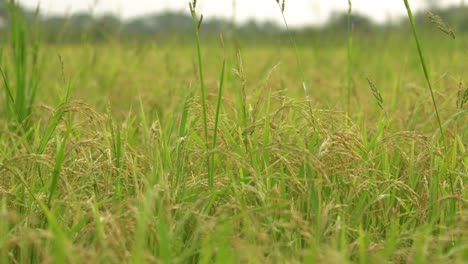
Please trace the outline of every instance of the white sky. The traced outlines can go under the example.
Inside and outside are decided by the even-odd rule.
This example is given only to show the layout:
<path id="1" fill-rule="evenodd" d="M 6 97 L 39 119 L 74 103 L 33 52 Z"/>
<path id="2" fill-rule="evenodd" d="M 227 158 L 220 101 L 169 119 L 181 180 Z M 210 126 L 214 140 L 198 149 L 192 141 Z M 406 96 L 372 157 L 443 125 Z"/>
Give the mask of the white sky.
<path id="1" fill-rule="evenodd" d="M 40 3 L 43 14 L 70 14 L 79 11 L 85 11 L 94 10 L 95 14 L 111 12 L 122 18 L 126 19 L 145 14 L 149 14 L 165 10 L 188 11 L 188 0 L 18 0 L 25 6 L 34 8 Z M 324 22 L 333 11 L 346 11 L 348 0 L 286 0 L 286 17 L 289 23 L 294 26 Z M 353 0 L 353 9 L 357 12 L 369 15 L 375 20 L 381 22 L 403 15 L 406 11 L 403 0 Z M 237 0 L 237 21 L 242 22 L 253 18 L 258 21 L 271 20 L 280 21 L 281 17 L 275 0 Z M 232 0 L 198 0 L 198 7 L 199 13 L 203 13 L 205 18 L 216 17 L 233 17 Z M 413 9 L 417 10 L 425 7 L 425 0 L 410 0 Z M 444 5 L 459 4 L 463 0 L 434 0 L 434 2 Z"/>

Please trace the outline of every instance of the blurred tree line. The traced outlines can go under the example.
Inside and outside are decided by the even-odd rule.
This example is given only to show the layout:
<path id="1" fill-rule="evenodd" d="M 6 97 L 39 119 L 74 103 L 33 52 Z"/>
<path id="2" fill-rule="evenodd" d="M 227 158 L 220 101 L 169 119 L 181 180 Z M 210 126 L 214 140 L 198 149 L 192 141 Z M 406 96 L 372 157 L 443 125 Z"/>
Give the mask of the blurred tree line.
<path id="1" fill-rule="evenodd" d="M 187 14 L 167 11 L 162 13 L 144 16 L 124 21 L 111 14 L 94 16 L 88 13 L 79 13 L 68 16 L 42 16 L 34 22 L 35 11 L 22 8 L 25 19 L 29 24 L 39 23 L 41 40 L 52 43 L 69 43 L 87 41 L 96 42 L 110 40 L 138 41 L 147 40 L 159 40 L 192 38 L 193 23 L 191 17 Z M 241 25 L 234 26 L 229 20 L 216 18 L 204 20 L 201 33 L 206 37 L 212 36 L 217 37 L 222 33 L 236 36 L 241 39 L 251 39 L 264 40 L 275 39 L 285 35 L 282 25 L 271 22 L 261 22 L 249 21 Z M 327 24 L 317 27 L 312 27 L 296 29 L 294 33 L 301 39 L 316 34 L 325 35 L 346 36 L 348 18 L 346 13 L 337 13 L 332 15 Z M 407 20 L 402 18 L 399 22 L 383 24 L 376 24 L 368 17 L 358 14 L 352 14 L 353 31 L 357 34 L 371 35 L 378 32 L 399 31 L 407 29 Z M 463 5 L 442 9 L 436 8 L 432 12 L 440 16 L 459 34 L 468 33 L 468 7 Z M 8 36 L 9 8 L 9 0 L 0 0 L 0 26 L 1 40 L 5 40 Z M 428 20 L 426 13 L 418 13 L 415 18 L 421 28 L 430 30 L 435 27 Z"/>

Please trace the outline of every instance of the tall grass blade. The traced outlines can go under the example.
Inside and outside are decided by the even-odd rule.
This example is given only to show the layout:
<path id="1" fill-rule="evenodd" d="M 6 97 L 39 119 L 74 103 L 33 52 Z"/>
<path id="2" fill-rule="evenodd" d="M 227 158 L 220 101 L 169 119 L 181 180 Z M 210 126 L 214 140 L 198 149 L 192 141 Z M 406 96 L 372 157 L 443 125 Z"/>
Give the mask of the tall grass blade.
<path id="1" fill-rule="evenodd" d="M 26 122 L 27 118 L 31 115 L 37 89 L 39 82 L 39 45 L 37 41 L 31 51 L 29 49 L 28 44 L 26 19 L 23 16 L 22 11 L 18 6 L 16 1 L 9 1 L 8 8 L 10 16 L 11 46 L 13 54 L 13 62 L 5 65 L 11 66 L 12 70 L 8 69 L 4 66 L 0 68 L 5 88 L 7 98 L 5 111 L 7 111 L 9 119 L 22 126 L 24 131 L 27 131 L 31 126 L 30 122 Z M 7 72 L 13 72 L 13 76 L 14 84 L 10 83 Z M 36 26 L 38 24 L 39 11 L 37 8 L 35 15 Z M 29 55 L 32 55 L 30 62 Z"/>
<path id="2" fill-rule="evenodd" d="M 189 6 L 194 26 L 196 40 L 198 59 L 198 66 L 200 86 L 201 96 L 201 100 L 203 116 L 204 138 L 204 143 L 207 150 L 209 149 L 208 144 L 208 124 L 207 111 L 206 92 L 206 88 L 204 78 L 202 55 L 200 35 L 200 30 L 203 19 L 203 15 L 200 16 L 200 19 L 197 18 L 196 7 L 197 1 L 193 0 L 193 2 L 189 2 Z M 206 160 L 209 174 L 211 170 L 210 167 L 210 158 L 208 155 Z M 208 180 L 211 187 L 212 185 L 210 175 Z"/>
<path id="3" fill-rule="evenodd" d="M 67 110 L 67 105 L 69 102 L 72 88 L 72 84 L 70 82 L 67 87 L 67 92 L 65 98 L 64 98 L 62 103 L 60 104 L 52 117 L 49 122 L 44 133 L 44 135 L 41 140 L 38 148 L 37 151 L 38 154 L 43 154 L 47 145 L 48 144 L 60 121 Z"/>
<path id="4" fill-rule="evenodd" d="M 27 92 L 26 90 L 27 80 L 26 82 L 27 72 L 27 63 L 26 30 L 22 20 L 22 16 L 21 12 L 14 1 L 11 1 L 10 4 L 11 15 L 12 33 L 13 46 L 14 60 L 16 87 L 15 92 L 15 104 L 16 110 L 18 114 L 18 122 L 22 123 L 26 116 L 26 96 Z"/>
<path id="5" fill-rule="evenodd" d="M 209 179 L 209 186 L 213 186 L 214 182 L 214 178 L 215 158 L 214 149 L 216 148 L 217 142 L 218 132 L 219 122 L 219 118 L 222 101 L 223 91 L 224 87 L 224 83 L 225 69 L 226 61 L 224 60 L 223 62 L 220 79 L 218 95 L 217 103 L 216 108 L 215 121 L 213 135 L 213 141 L 211 151 L 212 149 L 211 162 L 210 172 Z"/>
<path id="6" fill-rule="evenodd" d="M 207 113 L 206 92 L 206 88 L 204 78 L 204 74 L 202 56 L 201 46 L 200 33 L 201 23 L 203 19 L 203 15 L 198 19 L 196 11 L 196 2 L 195 0 L 191 3 L 189 3 L 190 10 L 193 21 L 195 33 L 197 49 L 198 61 L 198 66 L 199 76 L 201 95 L 203 116 L 204 134 L 205 138 L 205 142 L 208 142 L 208 128 Z"/>
<path id="7" fill-rule="evenodd" d="M 9 252 L 8 237 L 9 230 L 10 228 L 8 222 L 4 220 L 0 222 L 0 262 L 3 263 L 8 263 L 9 261 L 8 250 Z M 7 199 L 3 197 L 0 201 L 1 201 L 0 208 L 0 216 L 2 219 L 6 219 L 7 217 L 8 212 L 7 207 Z"/>
<path id="8" fill-rule="evenodd" d="M 9 83 L 8 78 L 1 66 L 0 68 L 0 73 L 1 73 L 3 78 L 6 95 L 7 101 L 6 99 L 7 108 L 12 112 L 9 114 L 14 114 L 15 118 L 17 118 L 17 113 L 15 108 L 9 108 L 16 103 L 13 97 Z"/>
<path id="9" fill-rule="evenodd" d="M 348 29 L 348 41 L 347 45 L 348 59 L 347 80 L 347 111 L 350 111 L 351 102 L 352 80 L 352 73 L 353 75 L 352 68 L 353 61 L 352 54 L 353 44 L 352 29 L 353 25 L 352 24 L 352 1 L 348 0 L 348 15 L 347 19 Z"/>
<path id="10" fill-rule="evenodd" d="M 436 114 L 437 120 L 444 145 L 447 150 L 447 145 L 445 135 L 443 129 L 441 120 L 439 112 L 435 98 L 432 86 L 428 69 L 424 57 L 418 34 L 416 27 L 415 22 L 410 5 L 408 0 L 403 0 L 408 14 L 409 21 L 410 21 L 419 56 L 421 64 L 427 84 L 431 97 L 434 109 Z"/>
<path id="11" fill-rule="evenodd" d="M 47 201 L 48 208 L 51 208 L 51 205 L 52 199 L 58 187 L 58 184 L 59 178 L 61 174 L 62 167 L 65 157 L 65 151 L 64 153 L 66 143 L 69 135 L 71 132 L 71 126 L 70 124 L 67 130 L 67 131 L 62 140 L 57 140 L 58 144 L 57 146 L 56 157 L 55 165 L 52 176 L 52 180 L 49 191 L 48 202 Z"/>
<path id="12" fill-rule="evenodd" d="M 291 31 L 285 15 L 285 1 L 279 2 L 281 1 L 277 0 L 277 4 L 281 12 L 283 22 L 285 26 L 290 41 L 293 47 L 294 47 L 296 62 L 300 72 L 302 84 L 309 110 L 310 115 L 312 119 L 312 122 L 315 123 L 315 119 L 313 113 L 310 96 L 305 76 L 305 73 L 301 58 L 299 54 L 299 50 L 296 42 Z"/>

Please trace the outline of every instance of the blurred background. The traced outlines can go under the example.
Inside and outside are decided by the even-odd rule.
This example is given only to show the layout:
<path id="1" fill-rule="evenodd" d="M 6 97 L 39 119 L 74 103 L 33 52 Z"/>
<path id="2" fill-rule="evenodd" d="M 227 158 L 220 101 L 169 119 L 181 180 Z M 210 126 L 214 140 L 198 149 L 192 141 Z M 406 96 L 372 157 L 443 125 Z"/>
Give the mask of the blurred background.
<path id="1" fill-rule="evenodd" d="M 139 41 L 146 39 L 163 41 L 169 38 L 182 38 L 192 30 L 193 26 L 188 10 L 188 1 L 184 0 L 77 0 L 18 0 L 30 22 L 34 21 L 35 11 L 39 6 L 40 12 L 39 23 L 42 39 L 49 42 L 74 42 L 86 40 L 91 41 L 102 41 L 107 39 L 127 41 Z M 284 25 L 275 0 L 228 0 L 224 1 L 210 0 L 199 0 L 198 12 L 204 15 L 202 35 L 207 36 L 218 36 L 222 33 L 250 40 L 270 42 L 272 36 L 276 37 L 281 34 Z M 319 32 L 323 37 L 326 32 L 338 38 L 341 31 L 346 32 L 348 3 L 344 0 L 323 1 L 313 0 L 286 1 L 285 14 L 288 22 L 297 34 L 306 36 Z M 354 0 L 353 5 L 353 26 L 355 32 L 368 33 L 402 29 L 406 23 L 404 1 L 386 1 Z M 410 2 L 417 13 L 416 20 L 422 26 L 427 22 L 426 11 L 434 10 L 459 33 L 468 32 L 468 11 L 464 0 L 415 0 Z M 8 23 L 8 0 L 0 0 L 0 27 L 5 31 Z M 1 34 L 4 39 L 6 34 Z"/>

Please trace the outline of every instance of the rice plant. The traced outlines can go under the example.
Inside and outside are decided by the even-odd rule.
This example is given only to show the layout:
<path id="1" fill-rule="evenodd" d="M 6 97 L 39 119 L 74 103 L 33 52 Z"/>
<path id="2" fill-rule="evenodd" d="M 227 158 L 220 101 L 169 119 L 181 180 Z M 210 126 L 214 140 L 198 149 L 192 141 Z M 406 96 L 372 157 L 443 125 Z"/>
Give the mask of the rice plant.
<path id="1" fill-rule="evenodd" d="M 20 10 L 15 1 L 10 1 L 9 6 L 9 11 L 11 15 L 11 26 L 10 26 L 12 45 L 11 49 L 14 57 L 13 64 L 5 65 L 0 65 L 0 70 L 3 80 L 6 102 L 5 109 L 10 119 L 18 124 L 26 131 L 30 128 L 27 118 L 31 115 L 36 95 L 36 91 L 39 84 L 39 57 L 37 43 L 29 48 L 29 42 L 26 23 Z M 35 15 L 38 16 L 38 10 Z"/>
<path id="2" fill-rule="evenodd" d="M 94 44 L 87 42 L 30 45 L 33 28 L 25 29 L 26 21 L 15 25 L 15 37 L 8 40 L 12 47 L 1 46 L 0 56 L 4 93 L 0 100 L 6 102 L 0 120 L 0 263 L 386 263 L 465 263 L 468 249 L 467 214 L 468 125 L 466 121 L 468 94 L 466 87 L 466 34 L 457 32 L 457 42 L 429 31 L 417 36 L 408 2 L 408 12 L 419 49 L 419 57 L 406 41 L 411 37 L 401 25 L 382 33 L 352 28 L 353 4 L 344 2 L 341 25 L 332 31 L 320 30 L 320 41 L 313 42 L 311 33 L 290 27 L 286 19 L 290 2 L 275 1 L 286 29 L 265 40 L 249 36 L 237 28 L 235 40 L 209 35 L 209 18 L 200 16 L 200 1 L 190 1 L 188 23 L 195 36 L 193 41 L 158 38 L 130 44 L 120 39 Z M 431 74 L 420 78 L 420 64 L 427 73 L 426 57 L 432 59 Z M 442 131 L 446 146 L 443 150 L 436 139 Z M 360 106 L 350 108 L 350 90 Z M 31 102 L 31 87 L 40 87 Z M 441 122 L 437 131 L 432 128 L 435 118 Z M 420 46 L 423 42 L 431 52 L 423 53 Z M 305 91 L 297 90 L 298 76 Z M 26 98 L 19 108 L 17 98 Z M 425 96 L 427 86 L 433 96 Z"/>

